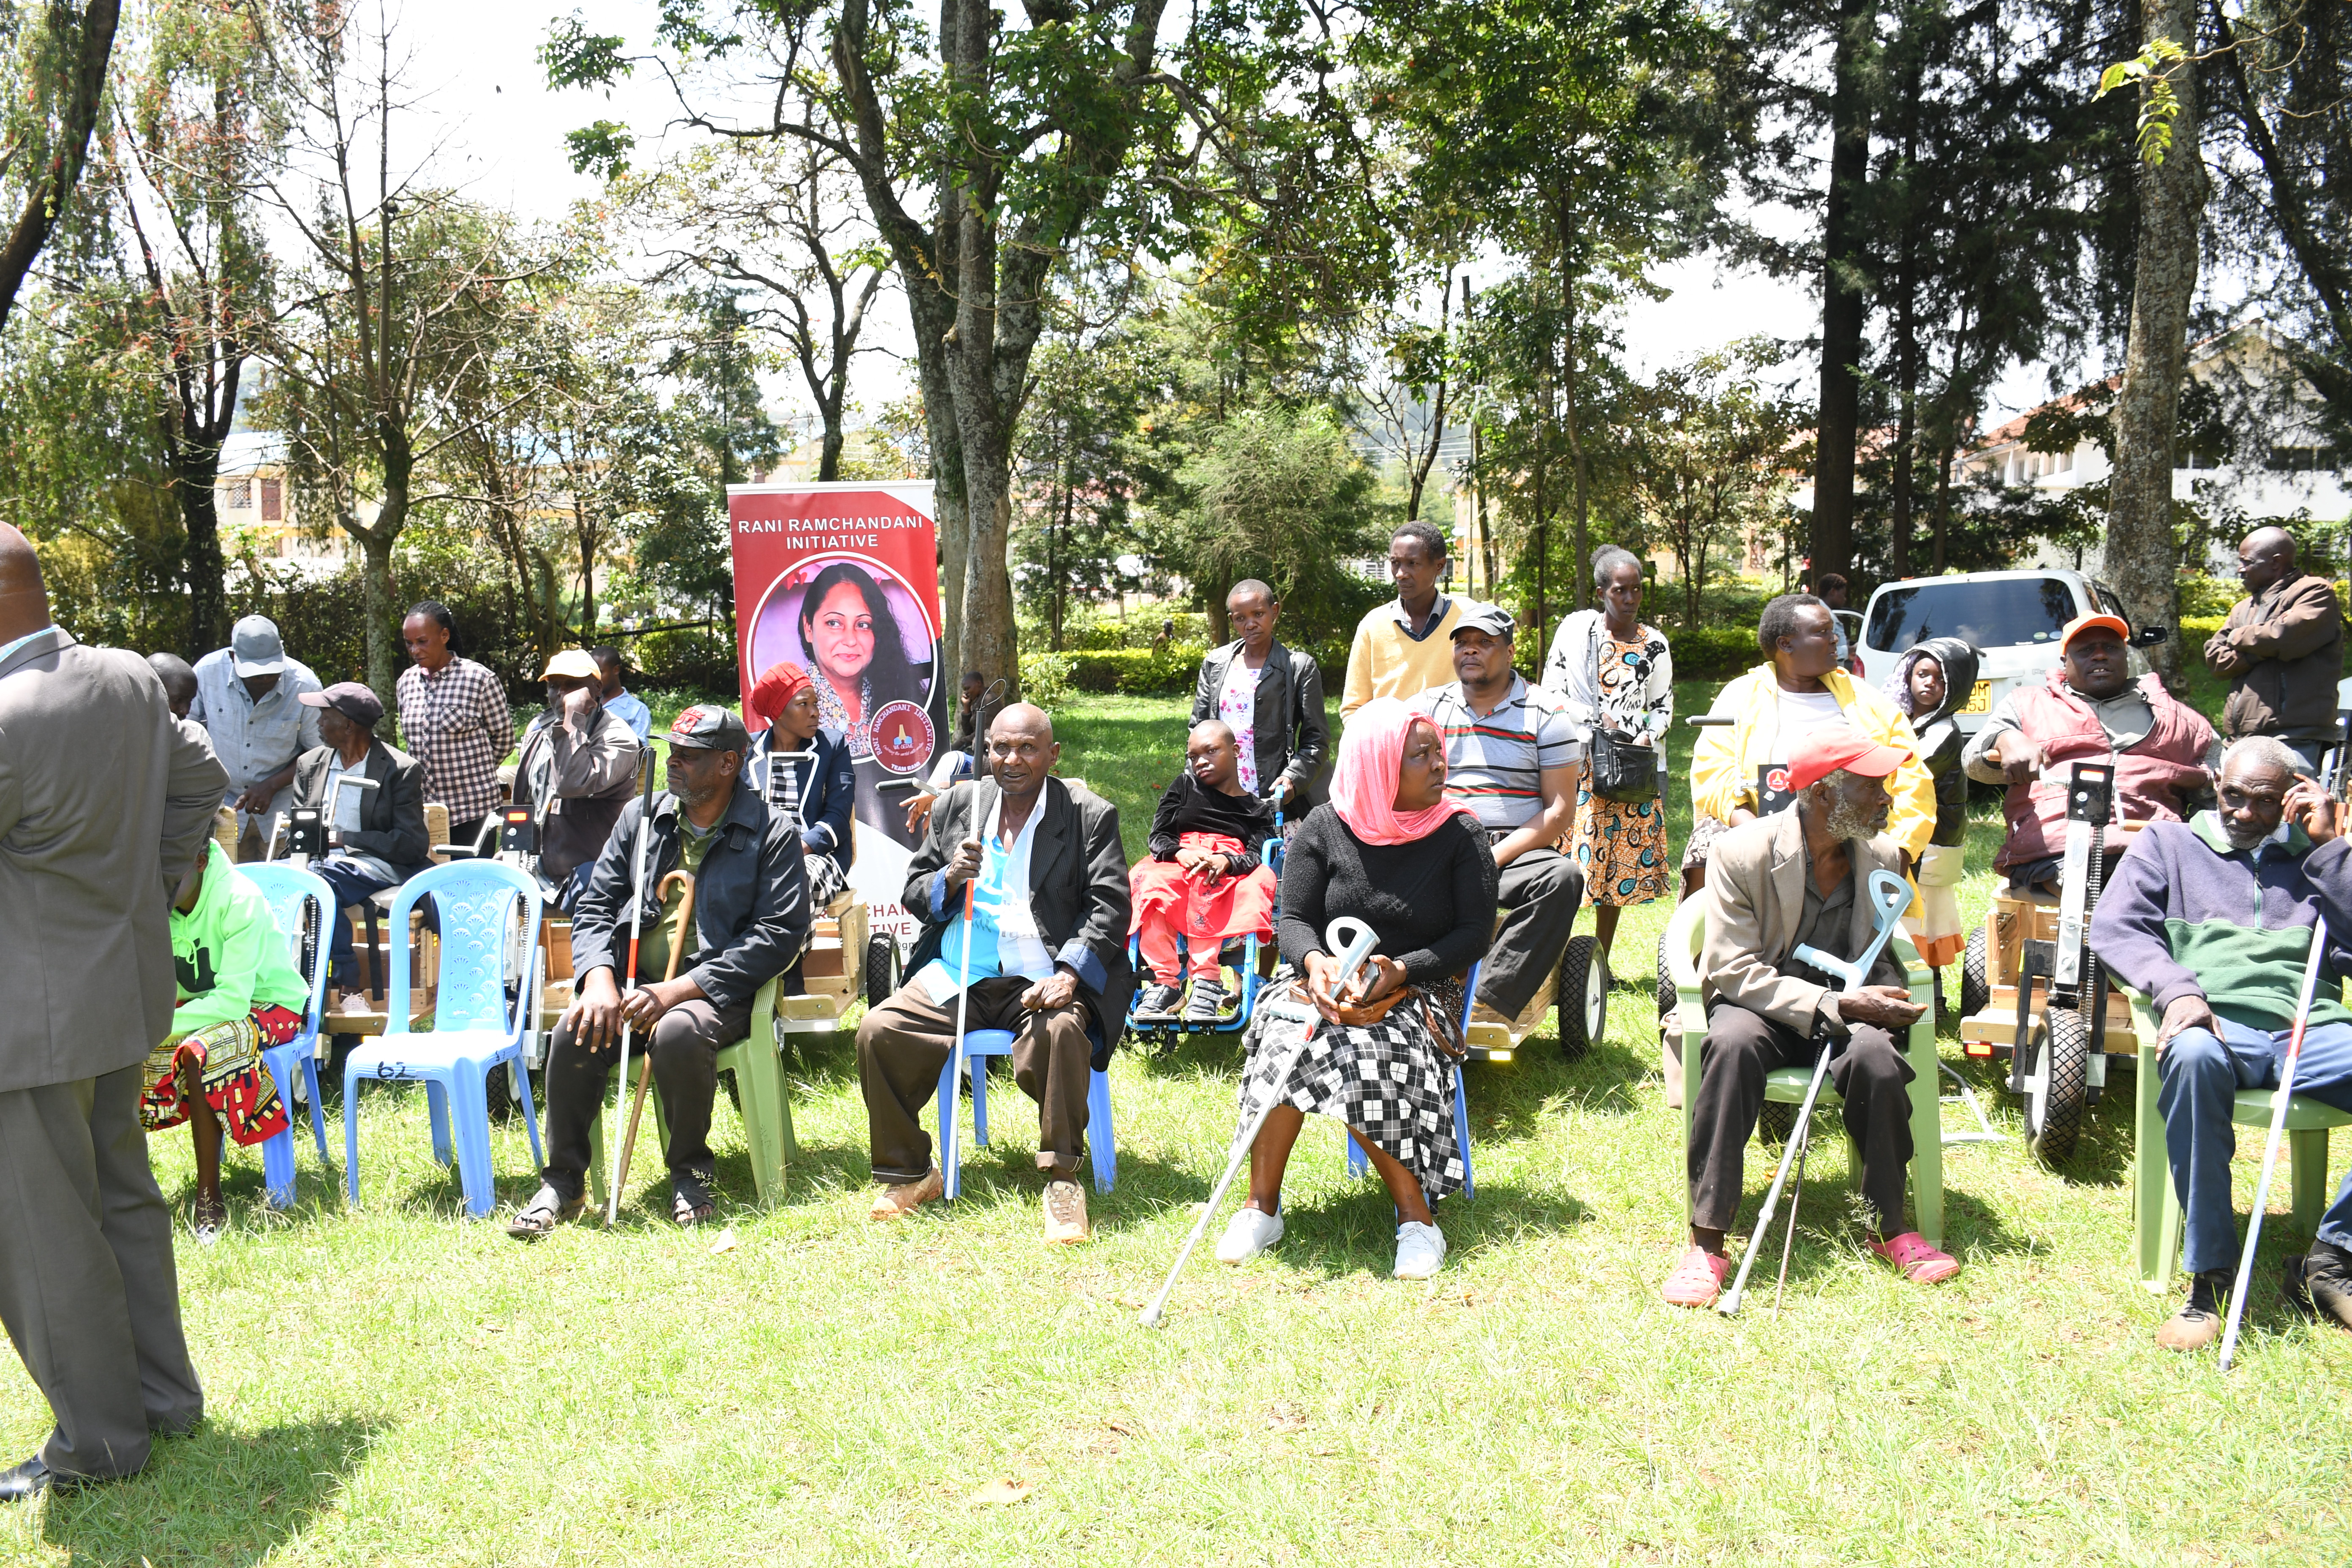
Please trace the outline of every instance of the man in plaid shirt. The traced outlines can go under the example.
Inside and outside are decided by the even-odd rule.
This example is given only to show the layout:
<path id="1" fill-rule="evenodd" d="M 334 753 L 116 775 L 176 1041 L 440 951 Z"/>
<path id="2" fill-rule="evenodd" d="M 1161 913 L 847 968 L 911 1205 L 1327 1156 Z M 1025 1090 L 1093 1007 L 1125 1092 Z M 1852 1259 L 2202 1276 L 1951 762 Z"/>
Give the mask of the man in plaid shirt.
<path id="1" fill-rule="evenodd" d="M 454 624 L 449 609 L 436 601 L 423 601 L 413 607 L 403 623 L 403 640 L 415 663 L 398 677 L 397 697 L 402 735 L 406 749 L 424 764 L 426 800 L 443 802 L 450 816 L 449 843 L 469 847 L 499 801 L 497 768 L 516 742 L 512 717 L 502 685 L 486 667 L 458 655 L 453 645 Z"/>

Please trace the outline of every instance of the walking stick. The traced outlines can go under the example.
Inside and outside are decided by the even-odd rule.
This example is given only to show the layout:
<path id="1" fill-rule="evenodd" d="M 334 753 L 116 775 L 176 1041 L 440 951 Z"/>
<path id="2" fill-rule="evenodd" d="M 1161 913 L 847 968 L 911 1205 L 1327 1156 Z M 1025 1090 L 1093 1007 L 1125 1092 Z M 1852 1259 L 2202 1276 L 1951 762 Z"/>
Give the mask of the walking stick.
<path id="1" fill-rule="evenodd" d="M 1806 945 L 1796 948 L 1790 957 L 1839 978 L 1841 994 L 1850 994 L 1864 985 L 1871 968 L 1894 932 L 1911 895 L 1902 877 L 1883 869 L 1872 873 L 1868 893 L 1874 910 L 1875 936 L 1861 956 L 1851 963 Z M 1797 1117 L 1796 1128 L 1788 1142 L 1730 1290 L 1717 1303 L 1717 1310 L 1727 1316 L 1736 1314 L 1742 1301 L 1747 1278 L 1759 1252 L 1756 1239 L 1767 1235 L 1793 1163 L 1806 1144 L 1811 1118 L 1838 1042 L 1833 1037 L 1824 1042 Z M 1790 1220 L 1793 1236 L 1794 1204 Z"/>
<path id="2" fill-rule="evenodd" d="M 2313 1005 L 2326 944 L 2327 928 L 2324 914 L 2316 920 L 2287 1048 L 2281 1066 L 2281 1082 L 2276 1089 L 2262 1171 L 2237 1274 L 2220 1355 L 2220 1368 L 2226 1373 L 2235 1352 L 2270 1189 L 2277 1162 L 2299 1056 Z"/>
<path id="3" fill-rule="evenodd" d="M 1142 1310 L 1139 1321 L 1141 1326 L 1155 1327 L 1162 1321 L 1164 1309 L 1179 1276 L 1217 1210 L 1225 1193 L 1251 1151 L 1273 1109 L 1284 1100 L 1284 1085 L 1323 1020 L 1319 1013 L 1312 1013 L 1297 1044 L 1293 1047 L 1273 1078 L 1265 1100 L 1234 1146 L 1225 1171 L 1210 1195 L 1161 1288 Z M 1370 928 L 1359 919 L 1344 916 L 1333 921 L 1326 933 L 1326 948 L 1341 950 L 1340 973 L 1334 985 L 1335 997 L 1341 993 L 1369 955 L 1377 937 Z"/>
<path id="4" fill-rule="evenodd" d="M 667 889 L 673 883 L 684 883 L 680 903 L 674 920 L 663 981 L 675 980 L 688 932 L 691 931 L 696 882 L 692 873 L 676 868 L 661 879 L 656 889 L 656 900 L 666 900 Z M 630 1159 L 650 1082 L 651 1062 L 649 1047 L 643 1056 L 612 1185 L 611 1200 L 617 1208 L 617 1194 L 625 1185 Z"/>
<path id="5" fill-rule="evenodd" d="M 652 760 L 648 753 L 642 763 L 645 775 L 641 794 L 641 812 L 634 851 L 631 924 L 623 991 L 625 996 L 635 991 L 644 910 L 646 861 L 651 835 L 650 810 L 654 774 Z M 625 1012 L 620 1050 L 618 1084 L 616 1088 L 615 1116 L 620 1114 L 622 1098 L 628 1092 L 627 1071 L 632 1026 Z M 608 1191 L 606 1222 L 608 1226 L 616 1223 L 620 1186 L 616 1181 Z"/>
<path id="6" fill-rule="evenodd" d="M 964 884 L 963 925 L 960 961 L 957 1025 L 953 1042 L 950 1095 L 940 1108 L 943 1184 L 950 1197 L 960 1194 L 960 1137 L 957 1103 L 967 1074 L 966 1039 L 970 986 L 970 952 L 973 930 L 974 894 L 977 882 L 985 868 L 985 845 L 995 837 L 1001 821 L 1002 792 L 980 837 L 983 847 L 982 864 Z M 985 711 L 990 700 L 1003 693 L 1006 683 L 1002 678 L 985 689 L 973 710 L 972 779 L 976 800 L 986 732 Z"/>

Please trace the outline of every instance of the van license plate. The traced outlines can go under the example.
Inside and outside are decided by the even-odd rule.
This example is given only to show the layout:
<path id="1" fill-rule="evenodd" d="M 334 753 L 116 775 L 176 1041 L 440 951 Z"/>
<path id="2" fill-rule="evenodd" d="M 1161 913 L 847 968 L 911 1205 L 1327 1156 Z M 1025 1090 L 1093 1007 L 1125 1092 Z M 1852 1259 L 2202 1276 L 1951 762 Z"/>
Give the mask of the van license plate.
<path id="1" fill-rule="evenodd" d="M 1974 684 L 1968 701 L 1957 710 L 1963 714 L 1989 714 L 1990 703 L 1990 684 L 1989 680 L 1979 680 Z"/>

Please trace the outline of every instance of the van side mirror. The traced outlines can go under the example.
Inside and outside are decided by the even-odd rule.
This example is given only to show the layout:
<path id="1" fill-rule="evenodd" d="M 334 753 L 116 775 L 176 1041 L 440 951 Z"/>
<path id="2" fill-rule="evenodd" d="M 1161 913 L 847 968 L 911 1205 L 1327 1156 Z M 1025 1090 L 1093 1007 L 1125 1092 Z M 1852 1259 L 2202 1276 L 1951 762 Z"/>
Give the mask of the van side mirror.
<path id="1" fill-rule="evenodd" d="M 2133 642 L 2135 647 L 2147 647 L 2156 646 L 2168 640 L 2169 634 L 2168 628 L 2159 625 L 2150 625 L 2143 627 Z"/>

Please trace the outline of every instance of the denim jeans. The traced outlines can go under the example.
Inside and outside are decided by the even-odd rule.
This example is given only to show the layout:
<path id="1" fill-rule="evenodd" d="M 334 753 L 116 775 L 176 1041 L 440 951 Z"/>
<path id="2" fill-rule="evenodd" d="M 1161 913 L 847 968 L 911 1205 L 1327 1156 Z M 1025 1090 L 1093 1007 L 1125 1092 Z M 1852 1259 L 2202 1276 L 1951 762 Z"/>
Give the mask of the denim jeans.
<path id="1" fill-rule="evenodd" d="M 2240 1240 L 2234 1216 L 2231 1169 L 2236 1139 L 2232 1112 L 2236 1090 L 2275 1088 L 2289 1031 L 2264 1031 L 2218 1018 L 2221 1033 L 2189 1029 L 2174 1037 L 2158 1058 L 2160 1111 L 2164 1119 L 2171 1175 L 2185 1215 L 2183 1267 L 2193 1273 L 2233 1269 L 2240 1259 Z M 2352 1022 L 2314 1025 L 2306 1031 L 2297 1065 L 2294 1091 L 2340 1110 L 2352 1110 Z M 2352 1247 L 2352 1172 L 2348 1173 L 2318 1227 L 2318 1238 L 2339 1247 Z"/>
<path id="2" fill-rule="evenodd" d="M 352 923 L 344 909 L 360 904 L 379 890 L 397 885 L 394 879 L 383 877 L 366 866 L 333 856 L 313 863 L 310 868 L 327 881 L 334 890 L 337 908 L 331 948 L 330 977 L 334 984 L 347 987 L 355 983 L 355 950 Z"/>

